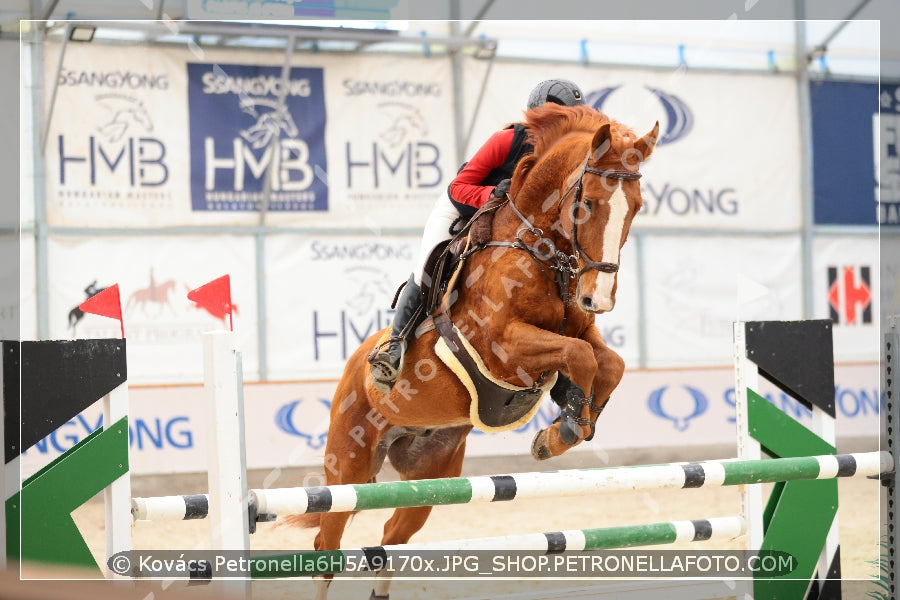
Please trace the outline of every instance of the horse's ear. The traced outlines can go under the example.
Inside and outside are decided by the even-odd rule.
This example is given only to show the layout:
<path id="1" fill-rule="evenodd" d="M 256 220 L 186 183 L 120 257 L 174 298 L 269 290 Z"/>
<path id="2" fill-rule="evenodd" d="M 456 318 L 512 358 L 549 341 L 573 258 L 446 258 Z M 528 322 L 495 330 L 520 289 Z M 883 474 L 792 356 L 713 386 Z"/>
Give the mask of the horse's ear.
<path id="1" fill-rule="evenodd" d="M 591 161 L 597 161 L 611 148 L 611 140 L 610 123 L 604 123 L 596 132 L 592 140 L 591 151 Z"/>
<path id="2" fill-rule="evenodd" d="M 634 146 L 635 150 L 639 153 L 641 162 L 647 160 L 653 152 L 659 137 L 659 122 L 657 121 L 651 131 L 637 141 Z"/>

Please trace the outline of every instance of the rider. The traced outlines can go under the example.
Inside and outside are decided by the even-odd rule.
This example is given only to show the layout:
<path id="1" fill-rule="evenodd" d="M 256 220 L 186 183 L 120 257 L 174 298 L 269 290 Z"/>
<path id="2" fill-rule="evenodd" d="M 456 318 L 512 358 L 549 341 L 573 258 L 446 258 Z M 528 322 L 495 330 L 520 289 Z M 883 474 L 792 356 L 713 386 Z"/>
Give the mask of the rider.
<path id="1" fill-rule="evenodd" d="M 488 200 L 504 198 L 509 190 L 510 178 L 519 160 L 533 149 L 526 141 L 527 132 L 523 124 L 515 123 L 493 134 L 468 162 L 464 164 L 449 186 L 447 197 L 441 197 L 436 203 L 426 222 L 418 259 L 415 268 L 398 300 L 389 345 L 368 358 L 377 384 L 389 388 L 398 377 L 401 359 L 407 342 L 399 336 L 422 302 L 421 285 L 425 265 L 435 247 L 452 236 L 453 225 L 461 218 L 468 221 Z M 584 104 L 583 93 L 577 84 L 565 79 L 550 79 L 535 85 L 528 98 L 527 109 L 533 109 L 547 102 L 568 106 Z"/>

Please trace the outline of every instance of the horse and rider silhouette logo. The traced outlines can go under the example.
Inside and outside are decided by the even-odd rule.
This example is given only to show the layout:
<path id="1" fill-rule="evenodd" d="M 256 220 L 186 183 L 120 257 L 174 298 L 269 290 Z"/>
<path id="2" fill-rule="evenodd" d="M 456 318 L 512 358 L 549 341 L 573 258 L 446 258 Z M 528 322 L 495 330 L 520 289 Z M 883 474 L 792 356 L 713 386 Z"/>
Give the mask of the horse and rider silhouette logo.
<path id="1" fill-rule="evenodd" d="M 275 99 L 245 96 L 241 98 L 239 106 L 241 111 L 249 115 L 255 119 L 254 124 L 245 129 L 241 129 L 239 133 L 255 150 L 266 148 L 270 145 L 272 138 L 278 136 L 282 130 L 289 138 L 295 138 L 299 136 L 299 130 L 287 106 L 282 105 Z"/>
<path id="2" fill-rule="evenodd" d="M 107 111 L 108 117 L 97 129 L 104 138 L 110 142 L 117 142 L 121 140 L 133 125 L 138 125 L 146 132 L 152 132 L 154 127 L 148 111 L 141 101 L 133 97 L 121 94 L 110 93 L 97 95 L 94 102 Z"/>
<path id="3" fill-rule="evenodd" d="M 391 147 L 397 147 L 412 140 L 420 139 L 427 135 L 428 128 L 421 110 L 414 105 L 401 102 L 392 101 L 390 102 L 383 102 L 377 105 L 377 113 L 380 119 L 378 137 Z"/>
<path id="4" fill-rule="evenodd" d="M 80 309 L 80 303 L 77 305 L 68 312 L 68 326 L 73 337 L 75 336 L 77 325 L 86 314 Z M 97 287 L 97 280 L 94 280 L 84 289 L 85 299 L 88 299 L 105 290 L 107 286 L 101 287 Z"/>

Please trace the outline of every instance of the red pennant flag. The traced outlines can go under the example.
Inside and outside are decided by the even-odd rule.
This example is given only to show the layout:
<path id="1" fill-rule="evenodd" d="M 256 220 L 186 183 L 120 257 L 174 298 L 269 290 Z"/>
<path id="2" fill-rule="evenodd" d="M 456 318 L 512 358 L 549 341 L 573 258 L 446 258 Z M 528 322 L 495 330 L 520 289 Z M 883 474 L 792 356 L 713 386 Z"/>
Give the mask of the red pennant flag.
<path id="1" fill-rule="evenodd" d="M 230 275 L 226 275 L 209 282 L 189 292 L 187 297 L 213 316 L 224 321 L 227 315 L 229 323 L 229 327 L 233 332 L 233 321 L 232 314 L 233 306 L 231 302 L 230 281 Z"/>
<path id="2" fill-rule="evenodd" d="M 124 328 L 118 284 L 113 284 L 102 291 L 87 299 L 79 305 L 79 309 L 86 313 L 95 314 L 119 320 L 122 337 L 124 340 Z"/>

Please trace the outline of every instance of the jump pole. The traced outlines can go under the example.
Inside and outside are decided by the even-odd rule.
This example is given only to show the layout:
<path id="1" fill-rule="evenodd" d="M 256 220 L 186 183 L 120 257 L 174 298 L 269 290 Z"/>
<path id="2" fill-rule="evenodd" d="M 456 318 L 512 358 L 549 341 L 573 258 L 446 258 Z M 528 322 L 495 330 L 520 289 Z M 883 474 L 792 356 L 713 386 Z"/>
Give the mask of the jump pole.
<path id="1" fill-rule="evenodd" d="M 616 467 L 408 481 L 399 481 L 297 488 L 250 489 L 251 511 L 271 517 L 276 515 L 352 511 L 390 508 L 497 502 L 575 494 L 601 493 L 627 490 L 688 489 L 833 478 L 874 477 L 894 471 L 894 462 L 889 452 L 869 452 L 852 454 L 753 460 L 749 461 L 726 460 L 627 467 Z M 196 495 L 132 498 L 132 516 L 134 520 L 167 521 L 206 518 L 207 495 Z"/>
<path id="2" fill-rule="evenodd" d="M 639 525 L 551 532 L 381 546 L 352 549 L 298 552 L 254 557 L 250 562 L 250 575 L 254 578 L 277 578 L 335 574 L 343 572 L 349 562 L 357 566 L 364 560 L 373 561 L 381 558 L 385 560 L 397 553 L 407 557 L 414 552 L 440 551 L 454 553 L 483 550 L 492 551 L 534 551 L 548 555 L 570 552 L 625 548 L 638 546 L 670 544 L 680 542 L 711 542 L 731 540 L 746 533 L 744 520 L 737 516 L 685 521 L 672 521 Z"/>

